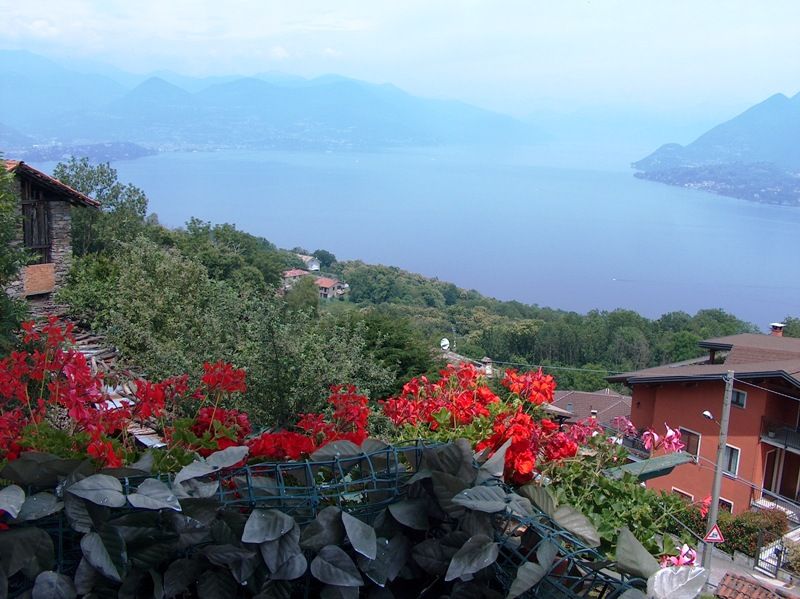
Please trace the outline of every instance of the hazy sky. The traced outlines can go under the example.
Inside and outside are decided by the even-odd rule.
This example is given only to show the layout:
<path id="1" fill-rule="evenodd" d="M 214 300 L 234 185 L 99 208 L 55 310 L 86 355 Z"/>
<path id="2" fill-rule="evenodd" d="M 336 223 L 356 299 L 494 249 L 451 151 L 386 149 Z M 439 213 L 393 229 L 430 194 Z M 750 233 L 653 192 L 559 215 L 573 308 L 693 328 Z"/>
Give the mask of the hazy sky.
<path id="1" fill-rule="evenodd" d="M 245 74 L 276 70 L 308 76 L 336 73 L 378 82 L 389 81 L 417 94 L 460 99 L 520 115 L 553 108 L 571 110 L 589 106 L 634 106 L 665 113 L 741 108 L 777 92 L 795 95 L 800 89 L 800 0 L 355 0 L 213 0 L 0 0 L 0 48 L 27 50 L 62 59 L 93 59 L 141 73 L 165 68 L 190 75 Z"/>

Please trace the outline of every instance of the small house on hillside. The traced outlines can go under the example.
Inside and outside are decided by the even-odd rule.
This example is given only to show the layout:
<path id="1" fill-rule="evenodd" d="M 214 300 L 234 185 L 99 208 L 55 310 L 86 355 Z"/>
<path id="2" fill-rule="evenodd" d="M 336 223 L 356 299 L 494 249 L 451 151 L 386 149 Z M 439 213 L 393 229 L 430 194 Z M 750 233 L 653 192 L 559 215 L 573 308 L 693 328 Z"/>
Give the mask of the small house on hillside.
<path id="1" fill-rule="evenodd" d="M 4 168 L 13 175 L 22 218 L 19 240 L 33 257 L 21 271 L 19 279 L 11 283 L 7 290 L 13 297 L 29 297 L 52 293 L 63 284 L 69 271 L 72 252 L 71 227 L 71 211 L 73 207 L 97 209 L 101 205 L 97 201 L 20 161 L 5 160 Z"/>
<path id="2" fill-rule="evenodd" d="M 283 272 L 283 280 L 284 288 L 287 289 L 291 288 L 293 285 L 295 283 L 302 278 L 310 274 L 309 271 L 295 268 Z"/>
<path id="3" fill-rule="evenodd" d="M 308 271 L 319 271 L 321 265 L 319 260 L 313 256 L 302 254 L 295 254 L 304 262 L 305 266 Z"/>
<path id="4" fill-rule="evenodd" d="M 335 279 L 327 277 L 318 277 L 315 282 L 319 289 L 320 299 L 337 299 L 342 297 L 350 287 L 347 284 Z"/>

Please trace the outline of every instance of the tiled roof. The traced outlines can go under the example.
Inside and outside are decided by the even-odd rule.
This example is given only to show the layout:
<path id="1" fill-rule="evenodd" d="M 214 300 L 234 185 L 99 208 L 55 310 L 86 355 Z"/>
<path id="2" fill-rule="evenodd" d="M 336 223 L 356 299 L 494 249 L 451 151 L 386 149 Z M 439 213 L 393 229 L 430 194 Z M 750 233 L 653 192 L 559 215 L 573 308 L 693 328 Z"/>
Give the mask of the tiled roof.
<path id="1" fill-rule="evenodd" d="M 295 269 L 291 269 L 284 272 L 283 275 L 284 278 L 300 277 L 309 274 L 309 271 L 301 269 Z"/>
<path id="2" fill-rule="evenodd" d="M 5 160 L 5 171 L 34 180 L 41 185 L 51 190 L 56 193 L 66 197 L 71 203 L 96 208 L 100 206 L 99 202 L 91 198 L 56 179 L 28 165 L 21 161 Z"/>
<path id="3" fill-rule="evenodd" d="M 326 277 L 318 277 L 315 282 L 318 286 L 324 288 L 329 288 L 334 286 L 340 282 L 338 280 Z"/>
<path id="4" fill-rule="evenodd" d="M 734 347 L 745 347 L 753 349 L 758 349 L 792 353 L 800 355 L 800 338 L 796 338 L 761 334 L 748 333 L 708 339 L 698 342 L 700 347 L 712 349 L 730 349 Z"/>
<path id="5" fill-rule="evenodd" d="M 721 580 L 717 588 L 716 595 L 719 599 L 780 599 L 781 595 L 773 591 L 753 578 L 728 572 Z"/>
<path id="6" fill-rule="evenodd" d="M 592 410 L 597 410 L 597 418 L 600 423 L 607 423 L 619 416 L 630 417 L 631 407 L 631 397 L 619 394 L 608 388 L 594 392 L 573 391 L 565 390 L 556 390 L 553 405 L 572 412 L 576 421 L 590 417 Z M 572 408 L 566 407 L 572 403 Z"/>

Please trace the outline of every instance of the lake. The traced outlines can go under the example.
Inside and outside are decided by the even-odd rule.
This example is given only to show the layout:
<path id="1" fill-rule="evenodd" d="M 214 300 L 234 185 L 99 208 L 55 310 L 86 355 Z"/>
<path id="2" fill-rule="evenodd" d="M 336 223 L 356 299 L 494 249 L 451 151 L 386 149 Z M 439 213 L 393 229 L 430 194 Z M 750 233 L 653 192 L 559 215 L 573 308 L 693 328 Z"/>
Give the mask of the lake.
<path id="1" fill-rule="evenodd" d="M 720 307 L 763 327 L 788 315 L 800 315 L 800 275 L 800 210 L 752 203 L 635 179 L 628 164 L 653 148 L 550 144 L 535 147 L 499 149 L 433 148 L 366 153 L 220 151 L 211 153 L 168 153 L 115 164 L 121 180 L 141 186 L 150 198 L 150 208 L 166 226 L 179 226 L 192 216 L 217 223 L 229 222 L 284 247 L 325 248 L 341 259 L 356 259 L 395 266 L 477 290 L 487 295 L 569 310 L 629 308 L 653 318 L 669 311 Z M 53 163 L 36 165 L 50 173 Z"/>

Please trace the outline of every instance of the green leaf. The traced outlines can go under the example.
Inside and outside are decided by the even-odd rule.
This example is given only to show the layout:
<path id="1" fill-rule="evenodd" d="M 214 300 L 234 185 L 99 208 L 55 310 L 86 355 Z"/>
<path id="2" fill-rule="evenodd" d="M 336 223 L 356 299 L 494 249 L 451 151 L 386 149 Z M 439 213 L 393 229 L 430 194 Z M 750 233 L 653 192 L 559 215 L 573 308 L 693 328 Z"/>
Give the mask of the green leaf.
<path id="1" fill-rule="evenodd" d="M 344 526 L 347 537 L 355 551 L 369 559 L 375 559 L 377 554 L 376 535 L 374 528 L 346 512 L 342 512 L 342 522 Z"/>
<path id="2" fill-rule="evenodd" d="M 453 502 L 464 507 L 477 511 L 488 513 L 493 513 L 504 511 L 507 506 L 505 490 L 498 486 L 478 486 L 463 491 L 459 493 L 453 498 Z"/>
<path id="3" fill-rule="evenodd" d="M 94 524 L 91 516 L 87 508 L 86 502 L 82 499 L 67 493 L 64 496 L 64 510 L 68 521 L 74 530 L 78 532 L 85 533 L 90 532 Z"/>
<path id="4" fill-rule="evenodd" d="M 23 489 L 16 485 L 11 485 L 4 488 L 0 489 L 0 511 L 4 511 L 12 518 L 16 518 L 25 500 L 25 493 Z"/>
<path id="5" fill-rule="evenodd" d="M 41 573 L 36 577 L 34 586 L 31 595 L 32 599 L 75 599 L 77 595 L 76 587 L 68 576 L 52 571 L 46 571 Z"/>
<path id="6" fill-rule="evenodd" d="M 503 481 L 503 477 L 505 466 L 505 459 L 506 453 L 511 444 L 512 440 L 510 437 L 492 456 L 481 465 L 478 471 L 475 483 L 477 485 L 481 484 L 488 480 L 496 479 Z"/>
<path id="7" fill-rule="evenodd" d="M 30 579 L 34 579 L 40 572 L 52 569 L 55 555 L 52 539 L 44 530 L 34 527 L 22 527 L 0 531 L 0 563 L 6 575 L 10 577 L 21 571 Z"/>
<path id="8" fill-rule="evenodd" d="M 177 498 L 170 488 L 163 482 L 157 479 L 152 478 L 148 478 L 138 486 L 136 492 L 128 495 L 128 500 L 133 507 L 152 510 L 165 509 L 170 509 L 176 511 L 181 511 L 181 506 Z"/>
<path id="9" fill-rule="evenodd" d="M 66 490 L 76 496 L 87 500 L 98 505 L 111 508 L 118 508 L 126 505 L 126 500 L 125 496 L 122 492 L 122 486 L 119 480 L 110 476 L 102 474 L 94 474 L 68 486 Z"/>
<path id="10" fill-rule="evenodd" d="M 513 599 L 525 593 L 539 583 L 544 577 L 546 573 L 546 569 L 539 564 L 531 562 L 525 562 L 518 568 L 516 576 L 509 589 L 506 599 Z"/>
<path id="11" fill-rule="evenodd" d="M 293 527 L 289 532 L 274 540 L 264 542 L 259 546 L 262 558 L 270 571 L 274 572 L 288 560 L 298 554 L 302 551 L 299 544 L 300 534 L 300 528 L 295 522 Z"/>
<path id="12" fill-rule="evenodd" d="M 212 563 L 219 566 L 229 566 L 235 562 L 251 558 L 257 555 L 253 551 L 232 545 L 208 545 L 202 549 L 202 554 Z"/>
<path id="13" fill-rule="evenodd" d="M 79 563 L 74 576 L 74 583 L 78 594 L 85 595 L 91 592 L 100 574 L 89 564 L 85 557 L 82 557 Z"/>
<path id="14" fill-rule="evenodd" d="M 494 563 L 499 555 L 499 545 L 486 535 L 474 535 L 453 556 L 445 576 L 445 582 L 459 578 L 466 580 L 473 574 Z"/>
<path id="15" fill-rule="evenodd" d="M 237 464 L 246 458 L 249 452 L 248 446 L 232 446 L 213 453 L 206 458 L 206 464 L 215 470 L 231 467 Z"/>
<path id="16" fill-rule="evenodd" d="M 590 547 L 596 547 L 600 546 L 600 536 L 598 531 L 589 519 L 574 508 L 568 505 L 564 505 L 556 509 L 552 517 L 555 522 L 584 541 Z"/>
<path id="17" fill-rule="evenodd" d="M 313 576 L 322 582 L 328 584 L 340 586 L 356 587 L 364 584 L 363 580 L 351 558 L 340 548 L 334 545 L 329 545 L 322 548 L 317 556 L 312 560 L 310 569 Z"/>
<path id="18" fill-rule="evenodd" d="M 26 521 L 37 520 L 57 512 L 64 508 L 64 503 L 57 500 L 54 494 L 50 492 L 45 491 L 29 496 L 22 505 L 16 518 L 19 521 Z"/>
<path id="19" fill-rule="evenodd" d="M 215 471 L 213 467 L 207 463 L 196 460 L 182 468 L 177 474 L 174 479 L 173 484 L 178 485 L 184 481 L 205 476 Z"/>
<path id="20" fill-rule="evenodd" d="M 112 527 L 106 526 L 98 532 L 88 532 L 81 540 L 81 548 L 84 556 L 91 565 L 102 574 L 112 580 L 119 583 L 125 575 L 127 560 L 127 553 L 125 543 L 118 530 Z"/>
<path id="21" fill-rule="evenodd" d="M 0 471 L 0 478 L 7 479 L 24 487 L 32 486 L 41 487 L 54 487 L 64 478 L 80 466 L 82 460 L 72 459 L 64 459 L 51 454 L 36 452 L 24 452 L 17 459 L 7 463 Z"/>
<path id="22" fill-rule="evenodd" d="M 636 538 L 627 527 L 622 527 L 619 532 L 616 551 L 617 565 L 619 571 L 646 579 L 659 570 L 659 565 L 657 561 Z"/>
<path id="23" fill-rule="evenodd" d="M 306 572 L 308 565 L 306 558 L 301 552 L 291 557 L 282 564 L 271 574 L 271 578 L 275 580 L 293 580 L 303 576 Z"/>
<path id="24" fill-rule="evenodd" d="M 493 536 L 494 532 L 494 528 L 492 524 L 492 515 L 482 512 L 470 510 L 466 512 L 460 523 L 460 529 L 466 533 L 467 537 L 479 534 L 483 534 L 487 536 Z"/>
<path id="25" fill-rule="evenodd" d="M 549 490 L 545 487 L 531 483 L 523 486 L 516 489 L 516 493 L 528 499 L 548 516 L 553 517 L 556 511 L 557 503 Z"/>
<path id="26" fill-rule="evenodd" d="M 310 460 L 315 461 L 324 461 L 328 460 L 354 457 L 362 454 L 361 449 L 356 445 L 350 441 L 346 440 L 338 440 L 325 445 L 310 455 Z"/>
<path id="27" fill-rule="evenodd" d="M 317 515 L 316 519 L 310 523 L 303 529 L 300 540 L 300 546 L 304 549 L 309 549 L 316 552 L 320 550 L 327 545 L 340 545 L 344 537 L 344 528 L 341 521 L 341 510 L 335 506 L 328 506 L 320 511 Z"/>
<path id="28" fill-rule="evenodd" d="M 450 473 L 457 477 L 462 479 L 470 486 L 475 479 L 477 471 L 473 463 L 473 453 L 470 442 L 462 438 L 446 445 L 426 449 L 423 455 L 422 466 L 433 471 L 437 470 Z"/>
<path id="29" fill-rule="evenodd" d="M 154 465 L 154 454 L 152 449 L 147 449 L 144 453 L 139 460 L 129 465 L 134 469 L 141 470 L 147 473 L 151 473 Z"/>
<path id="30" fill-rule="evenodd" d="M 264 542 L 276 540 L 291 531 L 295 526 L 295 521 L 291 516 L 279 510 L 273 509 L 254 509 L 251 513 L 245 525 L 241 541 L 247 543 L 255 543 L 259 544 Z"/>
<path id="31" fill-rule="evenodd" d="M 190 585 L 197 581 L 201 571 L 200 563 L 196 559 L 188 558 L 182 558 L 176 560 L 169 565 L 164 575 L 164 592 L 166 599 L 170 599 L 185 592 L 189 589 Z"/>
<path id="32" fill-rule="evenodd" d="M 423 541 L 414 546 L 411 553 L 414 560 L 426 573 L 435 576 L 440 576 L 445 574 L 452 558 L 459 548 L 450 547 L 440 542 L 440 540 L 431 538 Z M 464 539 L 462 544 L 468 539 Z"/>
<path id="33" fill-rule="evenodd" d="M 536 555 L 538 563 L 546 569 L 549 569 L 559 552 L 559 546 L 551 540 L 542 540 L 536 550 Z"/>
<path id="34" fill-rule="evenodd" d="M 428 521 L 426 500 L 422 499 L 407 499 L 399 502 L 390 504 L 388 507 L 389 512 L 398 522 L 415 530 L 427 530 L 429 525 Z"/>
<path id="35" fill-rule="evenodd" d="M 237 588 L 236 582 L 231 575 L 226 572 L 218 570 L 206 570 L 200 577 L 197 583 L 197 593 L 198 599 L 220 599 L 236 596 Z"/>
<path id="36" fill-rule="evenodd" d="M 460 519 L 464 514 L 465 510 L 463 506 L 453 502 L 454 497 L 469 486 L 464 480 L 455 476 L 439 471 L 435 471 L 430 474 L 432 481 L 432 487 L 434 495 L 442 509 L 452 518 Z"/>

